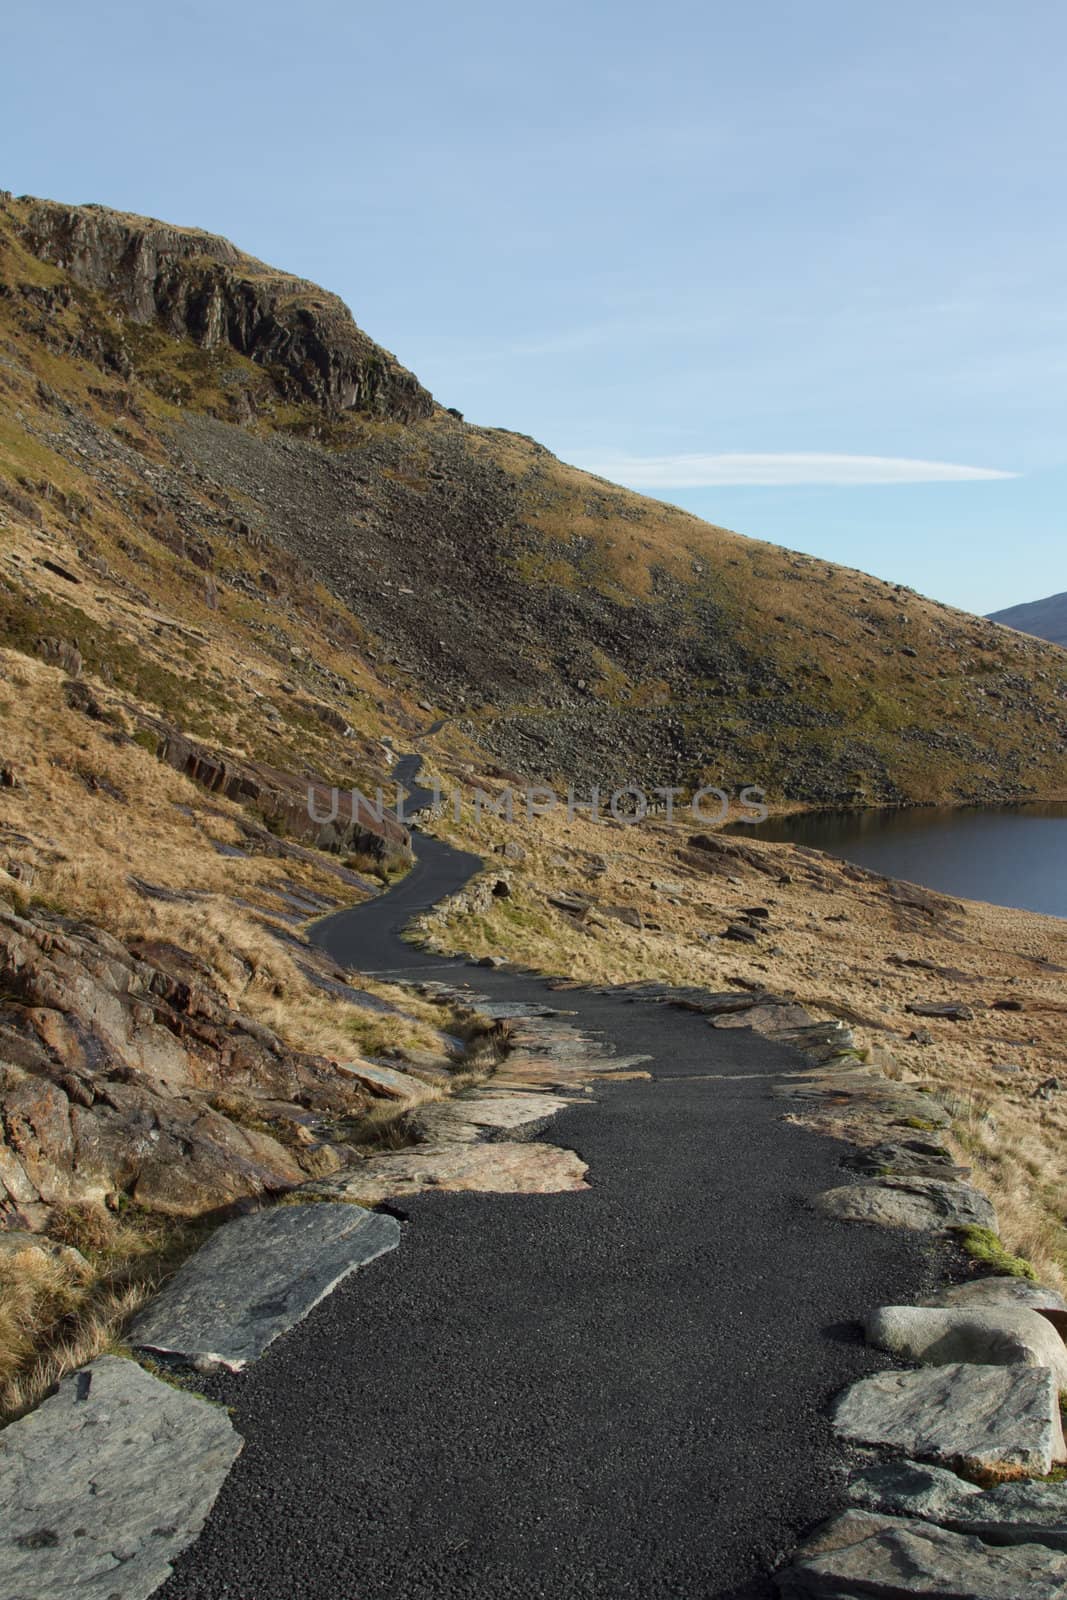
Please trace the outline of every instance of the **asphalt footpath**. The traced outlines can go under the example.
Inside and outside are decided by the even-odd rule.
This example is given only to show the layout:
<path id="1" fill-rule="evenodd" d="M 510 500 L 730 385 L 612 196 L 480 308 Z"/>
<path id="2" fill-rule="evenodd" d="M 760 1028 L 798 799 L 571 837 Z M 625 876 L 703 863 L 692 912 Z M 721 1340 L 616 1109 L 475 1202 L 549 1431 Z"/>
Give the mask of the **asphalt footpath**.
<path id="1" fill-rule="evenodd" d="M 813 1524 L 842 1506 L 846 1456 L 829 1433 L 828 1402 L 848 1382 L 886 1363 L 864 1347 L 858 1323 L 875 1304 L 909 1302 L 939 1279 L 946 1263 L 923 1237 L 833 1222 L 811 1212 L 810 1197 L 842 1181 L 843 1146 L 785 1122 L 771 1086 L 805 1061 L 747 1030 L 713 1030 L 704 1017 L 616 992 L 552 991 L 545 980 L 430 958 L 398 939 L 407 917 L 463 884 L 480 863 L 422 835 L 416 869 L 390 894 L 319 923 L 314 938 L 337 960 L 362 970 L 463 981 L 494 999 L 555 1004 L 623 1056 L 647 1052 L 653 1081 L 601 1083 L 593 1102 L 565 1110 L 543 1136 L 577 1151 L 590 1167 L 588 1191 L 540 1196 L 424 1195 L 404 1201 L 401 1248 L 351 1278 L 244 1374 L 197 1380 L 205 1393 L 229 1406 L 246 1443 L 199 1540 L 179 1561 L 159 1600 L 760 1600 L 775 1593 L 771 1572 Z"/>

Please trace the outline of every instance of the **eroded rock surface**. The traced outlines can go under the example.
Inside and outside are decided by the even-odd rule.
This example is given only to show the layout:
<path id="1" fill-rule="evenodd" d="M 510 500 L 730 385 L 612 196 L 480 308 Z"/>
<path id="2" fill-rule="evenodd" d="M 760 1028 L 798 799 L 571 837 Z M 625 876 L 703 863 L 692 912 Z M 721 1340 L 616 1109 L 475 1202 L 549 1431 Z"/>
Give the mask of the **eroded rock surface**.
<path id="1" fill-rule="evenodd" d="M 36 908 L 21 916 L 0 907 L 0 1095 L 5 1110 L 0 1134 L 0 1223 L 40 1227 L 54 1205 L 125 1197 L 172 1215 L 197 1215 L 244 1198 L 293 1188 L 323 1169 L 324 1152 L 313 1138 L 307 1145 L 287 1144 L 262 1129 L 282 1101 L 325 1116 L 361 1114 L 368 1102 L 365 1090 L 325 1059 L 290 1049 L 272 1031 L 228 1007 L 206 967 L 193 956 L 161 941 L 129 948 L 99 928 Z"/>
<path id="2" fill-rule="evenodd" d="M 426 1098 L 428 1091 L 425 1083 L 419 1076 L 373 1063 L 354 1062 L 341 1064 L 338 1069 L 342 1075 L 353 1080 L 374 1097 L 401 1102 L 415 1102 Z"/>
<path id="3" fill-rule="evenodd" d="M 417 1124 L 420 1134 L 430 1141 L 449 1142 L 499 1138 L 507 1132 L 516 1137 L 547 1125 L 555 1115 L 571 1102 L 561 1097 L 542 1092 L 506 1092 L 496 1088 L 463 1095 L 425 1107 L 418 1113 Z"/>
<path id="4" fill-rule="evenodd" d="M 62 1381 L 56 1394 L 0 1435 L 0 1593 L 12 1600 L 144 1600 L 169 1576 L 172 1562 L 197 1535 L 242 1444 L 223 1409 L 160 1381 L 133 1362 L 105 1355 Z"/>
<path id="5" fill-rule="evenodd" d="M 1022 1278 L 1014 1277 L 987 1277 L 945 1287 L 922 1301 L 922 1305 L 981 1307 L 1008 1306 L 1026 1307 L 1041 1311 L 1067 1312 L 1067 1302 L 1058 1291 Z"/>

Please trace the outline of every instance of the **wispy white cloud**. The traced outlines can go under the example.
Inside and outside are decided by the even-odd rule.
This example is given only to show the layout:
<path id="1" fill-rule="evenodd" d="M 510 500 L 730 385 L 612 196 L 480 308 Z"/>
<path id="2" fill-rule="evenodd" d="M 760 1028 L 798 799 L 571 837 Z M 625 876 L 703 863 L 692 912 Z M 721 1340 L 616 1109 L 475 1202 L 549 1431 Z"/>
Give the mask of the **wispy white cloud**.
<path id="1" fill-rule="evenodd" d="M 983 467 L 914 459 L 844 454 L 786 453 L 679 454 L 667 456 L 641 457 L 619 453 L 582 457 L 574 463 L 596 475 L 637 488 L 685 488 L 710 486 L 863 485 L 914 484 L 1015 478 L 1016 473 Z"/>

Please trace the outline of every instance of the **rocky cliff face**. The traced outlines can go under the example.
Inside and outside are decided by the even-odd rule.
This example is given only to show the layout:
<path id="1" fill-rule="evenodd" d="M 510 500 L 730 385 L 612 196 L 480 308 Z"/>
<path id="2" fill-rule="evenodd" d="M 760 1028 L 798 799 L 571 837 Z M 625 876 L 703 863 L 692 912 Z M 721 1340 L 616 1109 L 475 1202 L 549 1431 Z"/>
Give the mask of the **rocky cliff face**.
<path id="1" fill-rule="evenodd" d="M 303 281 L 275 271 L 239 253 L 229 241 L 199 230 L 176 227 L 94 206 L 71 207 L 39 201 L 31 207 L 23 232 L 24 243 L 41 259 L 62 268 L 79 285 L 101 291 L 131 319 L 142 324 L 158 321 L 171 335 L 190 338 L 209 351 L 225 344 L 273 373 L 283 393 L 338 411 L 354 410 L 407 422 L 433 413 L 433 398 L 405 368 L 358 329 L 343 301 Z"/>

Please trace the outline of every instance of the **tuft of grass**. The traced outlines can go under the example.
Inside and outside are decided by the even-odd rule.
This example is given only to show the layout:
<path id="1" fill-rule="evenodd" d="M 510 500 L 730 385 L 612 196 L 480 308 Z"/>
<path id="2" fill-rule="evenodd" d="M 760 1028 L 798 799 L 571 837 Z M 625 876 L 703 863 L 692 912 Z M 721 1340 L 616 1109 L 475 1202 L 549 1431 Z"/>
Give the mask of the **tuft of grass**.
<path id="1" fill-rule="evenodd" d="M 162 1218 L 130 1208 L 117 1214 L 93 1204 L 57 1207 L 50 1224 L 50 1238 L 81 1251 L 86 1263 L 35 1246 L 0 1257 L 0 1427 L 30 1411 L 61 1377 L 116 1347 L 127 1320 L 211 1231 L 211 1224 Z"/>
<path id="2" fill-rule="evenodd" d="M 970 1225 L 952 1230 L 960 1245 L 973 1261 L 989 1269 L 991 1274 L 999 1276 L 1011 1276 L 1037 1282 L 1037 1274 L 1030 1261 L 1007 1250 L 997 1235 L 990 1230 L 976 1225 Z"/>

